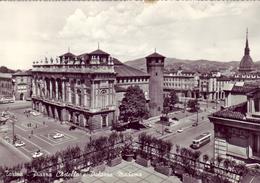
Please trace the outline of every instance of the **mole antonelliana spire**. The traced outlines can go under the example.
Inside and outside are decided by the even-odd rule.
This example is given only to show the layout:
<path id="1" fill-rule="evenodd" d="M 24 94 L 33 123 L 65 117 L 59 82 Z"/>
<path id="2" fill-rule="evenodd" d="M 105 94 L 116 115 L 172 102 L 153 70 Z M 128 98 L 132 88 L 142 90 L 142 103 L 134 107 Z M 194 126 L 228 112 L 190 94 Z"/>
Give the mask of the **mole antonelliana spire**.
<path id="1" fill-rule="evenodd" d="M 252 72 L 254 69 L 254 64 L 252 59 L 250 55 L 249 43 L 248 38 L 248 30 L 247 28 L 246 35 L 246 43 L 244 51 L 244 55 L 241 61 L 239 66 L 239 70 L 237 71 L 244 73 Z"/>

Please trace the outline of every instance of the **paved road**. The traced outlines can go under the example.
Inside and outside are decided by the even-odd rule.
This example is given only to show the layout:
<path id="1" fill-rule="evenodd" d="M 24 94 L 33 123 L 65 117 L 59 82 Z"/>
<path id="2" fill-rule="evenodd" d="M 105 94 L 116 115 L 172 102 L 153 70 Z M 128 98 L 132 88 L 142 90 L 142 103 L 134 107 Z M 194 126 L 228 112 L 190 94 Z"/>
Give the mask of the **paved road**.
<path id="1" fill-rule="evenodd" d="M 0 104 L 0 111 L 10 109 L 26 108 L 31 107 L 31 101 L 15 101 L 14 103 L 2 104 Z"/>
<path id="2" fill-rule="evenodd" d="M 84 131 L 78 129 L 74 131 L 69 131 L 69 125 L 62 125 L 54 120 L 43 116 L 32 116 L 28 118 L 24 115 L 24 109 L 31 105 L 27 102 L 21 102 L 16 104 L 8 104 L 0 105 L 0 111 L 9 107 L 10 111 L 14 112 L 17 118 L 17 122 L 15 124 L 15 135 L 27 144 L 25 146 L 14 149 L 14 147 L 6 147 L 2 144 L 0 144 L 0 165 L 5 164 L 11 166 L 21 162 L 27 161 L 31 159 L 32 153 L 39 149 L 45 154 L 52 154 L 68 147 L 69 146 L 73 146 L 77 144 L 81 147 L 84 147 L 86 143 L 90 140 L 90 135 Z M 180 119 L 174 126 L 170 127 L 173 131 L 173 133 L 162 136 L 161 131 L 162 124 L 155 123 L 159 118 L 154 118 L 153 122 L 154 128 L 146 129 L 141 131 L 133 132 L 134 137 L 137 138 L 139 134 L 144 131 L 157 137 L 171 140 L 175 144 L 179 144 L 188 147 L 192 141 L 192 139 L 204 132 L 209 130 L 213 135 L 213 127 L 211 123 L 209 123 L 206 116 L 211 112 L 213 112 L 212 106 L 213 104 L 209 104 L 210 111 L 202 111 L 199 115 L 199 126 L 195 127 L 190 127 L 196 120 L 196 113 L 192 114 L 188 112 L 183 113 L 182 110 L 171 115 Z M 212 144 L 208 144 L 200 149 L 210 155 L 213 149 Z M 7 124 L 9 130 L 7 134 L 3 133 L 0 134 L 2 137 L 8 135 L 12 140 L 12 128 L 11 124 Z M 64 138 L 56 140 L 51 137 L 57 132 L 60 132 L 64 134 Z M 96 133 L 96 137 L 100 135 L 105 135 L 110 133 L 109 129 L 108 131 Z M 180 128 L 184 129 L 183 133 L 175 133 Z M 27 127 L 28 123 L 32 123 L 32 127 Z M 201 120 L 203 115 L 205 120 Z M 34 134 L 31 134 L 32 130 Z"/>
<path id="3" fill-rule="evenodd" d="M 211 157 L 213 157 L 213 131 L 213 124 L 211 123 L 207 120 L 204 121 L 199 123 L 199 125 L 195 127 L 190 126 L 190 128 L 184 129 L 185 130 L 181 133 L 176 133 L 165 138 L 163 139 L 170 140 L 173 144 L 177 144 L 181 146 L 182 147 L 190 147 L 191 144 L 193 139 L 201 134 L 205 132 L 209 132 L 212 134 L 211 138 L 211 142 L 202 147 L 197 150 L 200 150 L 203 154 L 207 154 Z"/>
<path id="4" fill-rule="evenodd" d="M 9 145 L 9 147 L 5 147 L 1 143 L 0 149 L 1 157 L 0 161 L 0 165 L 8 163 L 9 166 L 15 165 L 19 162 L 27 161 L 32 159 L 32 154 L 36 151 L 40 149 L 44 154 L 48 155 L 67 148 L 67 147 L 72 146 L 78 145 L 83 148 L 90 139 L 90 135 L 84 131 L 78 129 L 70 131 L 69 129 L 70 125 L 62 124 L 54 120 L 43 116 L 31 116 L 27 118 L 24 113 L 24 109 L 9 108 L 9 110 L 15 114 L 17 119 L 14 129 L 15 133 L 19 139 L 26 143 L 26 145 L 22 147 L 16 148 L 12 145 Z M 7 122 L 4 129 L 8 129 L 7 133 L 1 132 L 0 134 L 0 138 L 3 139 L 3 137 L 8 136 L 12 141 L 12 123 Z M 53 135 L 58 132 L 64 134 L 64 137 L 60 139 L 54 139 Z M 20 161 L 12 161 L 17 159 L 15 158 L 11 158 L 22 154 L 23 155 L 18 157 Z M 102 132 L 102 136 L 108 134 L 108 132 Z M 100 133 L 96 133 L 93 138 L 97 137 Z M 31 122 L 31 126 L 27 125 Z M 10 150 L 15 149 L 15 152 Z"/>
<path id="5" fill-rule="evenodd" d="M 200 105 L 201 107 L 201 111 L 198 115 L 198 117 L 199 121 L 198 126 L 194 127 L 191 125 L 197 121 L 197 114 L 195 113 L 190 113 L 186 111 L 185 114 L 181 111 L 170 114 L 170 117 L 177 117 L 180 121 L 176 121 L 174 125 L 170 127 L 165 127 L 165 126 L 155 122 L 157 120 L 153 120 L 146 123 L 151 123 L 153 126 L 153 128 L 145 130 L 144 130 L 147 134 L 160 138 L 167 140 L 170 140 L 174 145 L 174 152 L 176 143 L 182 147 L 186 147 L 189 148 L 191 144 L 193 139 L 198 136 L 205 132 L 209 132 L 212 134 L 211 138 L 211 142 L 198 149 L 203 153 L 201 154 L 207 154 L 211 157 L 213 157 L 214 143 L 213 145 L 214 139 L 214 132 L 213 128 L 214 128 L 212 123 L 210 123 L 207 117 L 211 113 L 216 111 L 216 109 L 212 108 L 216 106 L 216 104 L 214 103 L 208 103 L 208 108 L 206 103 L 204 103 Z M 166 133 L 162 134 L 162 130 L 166 128 L 172 129 L 172 133 Z M 183 129 L 183 133 L 178 133 L 177 130 L 179 129 Z M 137 135 L 135 135 L 136 141 L 137 139 Z M 139 132 L 135 134 L 139 134 L 142 132 Z M 222 104 L 218 104 L 219 107 Z"/>
<path id="6" fill-rule="evenodd" d="M 29 159 L 28 159 L 16 150 L 5 143 L 0 142 L 0 166 L 12 166 L 17 164 L 22 163 L 29 161 Z"/>

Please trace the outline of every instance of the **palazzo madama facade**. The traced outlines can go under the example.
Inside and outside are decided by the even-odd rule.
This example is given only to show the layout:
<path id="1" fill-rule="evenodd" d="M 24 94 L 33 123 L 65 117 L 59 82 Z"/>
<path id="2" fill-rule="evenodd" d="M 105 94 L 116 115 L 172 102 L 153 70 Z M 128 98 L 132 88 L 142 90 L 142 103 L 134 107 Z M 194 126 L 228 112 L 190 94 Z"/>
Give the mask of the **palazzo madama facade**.
<path id="1" fill-rule="evenodd" d="M 114 65 L 113 60 L 108 53 L 107 53 L 99 49 L 90 53 L 84 54 L 77 56 L 69 52 L 54 59 L 50 58 L 43 61 L 34 62 L 32 72 L 32 95 L 33 109 L 39 111 L 48 116 L 56 119 L 60 121 L 65 121 L 73 123 L 80 127 L 94 129 L 103 128 L 111 125 L 115 118 L 115 113 L 116 103 L 114 86 L 116 81 L 116 73 L 114 69 Z"/>

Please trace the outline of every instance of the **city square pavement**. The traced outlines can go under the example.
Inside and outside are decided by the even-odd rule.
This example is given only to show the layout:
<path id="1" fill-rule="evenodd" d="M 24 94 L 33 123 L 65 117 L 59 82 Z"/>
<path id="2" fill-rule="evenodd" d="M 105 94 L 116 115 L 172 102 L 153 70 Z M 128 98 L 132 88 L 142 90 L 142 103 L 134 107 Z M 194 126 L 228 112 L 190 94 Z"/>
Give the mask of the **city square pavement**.
<path id="1" fill-rule="evenodd" d="M 155 171 L 153 167 L 151 167 L 147 168 L 137 164 L 134 162 L 129 162 L 123 161 L 122 163 L 114 167 L 106 167 L 106 171 L 92 175 L 86 174 L 82 176 L 76 177 L 73 179 L 66 182 L 68 183 L 181 183 L 181 181 L 178 177 L 174 176 L 166 176 Z"/>
<path id="2" fill-rule="evenodd" d="M 0 159 L 1 157 L 0 165 L 6 165 L 11 166 L 23 162 L 28 161 L 32 159 L 32 153 L 39 150 L 48 155 L 64 149 L 70 146 L 78 145 L 83 148 L 90 139 L 90 134 L 85 131 L 77 129 L 72 131 L 69 130 L 70 125 L 64 124 L 60 124 L 60 122 L 42 115 L 28 117 L 24 114 L 24 110 L 30 106 L 28 102 L 24 104 L 20 103 L 0 106 L 1 111 L 7 108 L 16 115 L 17 119 L 15 123 L 14 131 L 18 138 L 25 142 L 25 146 L 17 148 L 10 144 L 6 144 L 0 143 Z M 170 114 L 170 117 L 175 117 L 179 119 L 173 126 L 169 127 L 173 132 L 169 133 L 164 132 L 162 136 L 162 125 L 158 122 L 160 117 L 158 116 L 145 121 L 145 123 L 150 123 L 154 127 L 140 130 L 141 131 L 131 130 L 134 140 L 138 140 L 138 135 L 143 132 L 159 138 L 171 141 L 175 145 L 177 144 L 183 147 L 189 147 L 193 139 L 197 136 L 206 131 L 208 131 L 213 134 L 213 125 L 208 120 L 206 116 L 216 110 L 212 108 L 216 104 L 209 103 L 207 109 L 205 104 L 200 106 L 203 108 L 199 114 L 199 125 L 193 128 L 192 125 L 196 120 L 196 113 L 192 113 L 179 111 Z M 212 141 L 199 149 L 201 151 L 208 154 L 211 158 L 213 155 L 213 136 Z M 7 136 L 12 140 L 12 126 L 8 121 L 7 127 L 9 132 L 0 134 L 2 139 Z M 103 131 L 103 130 L 93 134 L 92 139 L 101 135 L 107 135 L 112 132 L 109 130 Z M 64 134 L 64 137 L 60 139 L 54 139 L 53 136 L 56 132 Z M 181 128 L 184 130 L 181 134 L 176 131 Z M 11 159 L 15 161 L 8 161 Z"/>
<path id="3" fill-rule="evenodd" d="M 14 104 L 6 105 L 1 105 L 0 112 L 7 109 L 11 112 L 15 114 L 17 120 L 14 127 L 14 132 L 17 137 L 24 142 L 25 142 L 25 146 L 15 148 L 12 144 L 12 125 L 9 121 L 5 126 L 4 124 L 5 132 L 0 133 L 1 140 L 0 145 L 0 159 L 1 157 L 0 165 L 4 165 L 11 166 L 24 162 L 32 160 L 32 155 L 35 151 L 39 150 L 46 155 L 54 154 L 56 152 L 65 149 L 70 146 L 80 145 L 78 146 L 83 147 L 88 143 L 90 139 L 90 135 L 88 132 L 78 129 L 73 130 L 69 130 L 70 125 L 64 124 L 60 124 L 60 122 L 42 115 L 36 116 L 30 115 L 28 118 L 24 113 L 25 109 L 29 107 L 27 103 L 23 108 L 21 103 L 17 109 Z M 96 138 L 101 135 L 107 135 L 111 133 L 108 129 L 106 132 L 102 131 L 92 134 L 92 139 Z M 56 133 L 61 133 L 65 136 L 59 139 L 54 139 L 53 136 Z M 9 143 L 3 139 L 9 138 Z"/>

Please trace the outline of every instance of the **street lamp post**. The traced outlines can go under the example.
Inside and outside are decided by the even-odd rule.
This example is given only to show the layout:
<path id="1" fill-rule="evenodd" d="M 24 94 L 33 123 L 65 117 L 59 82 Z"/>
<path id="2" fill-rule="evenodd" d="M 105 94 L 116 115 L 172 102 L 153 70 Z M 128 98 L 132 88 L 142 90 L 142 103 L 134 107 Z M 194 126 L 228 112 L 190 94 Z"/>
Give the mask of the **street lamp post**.
<path id="1" fill-rule="evenodd" d="M 206 95 L 206 99 L 207 107 L 208 109 L 208 95 Z"/>
<path id="2" fill-rule="evenodd" d="M 14 128 L 15 124 L 15 119 L 16 121 L 15 115 L 11 113 L 8 111 L 9 117 L 9 119 L 12 125 L 12 134 L 13 138 L 12 142 L 14 145 L 16 140 Z"/>
<path id="3" fill-rule="evenodd" d="M 198 124 L 198 116 L 199 108 L 199 104 L 197 100 L 196 108 L 197 116 L 196 127 Z"/>

